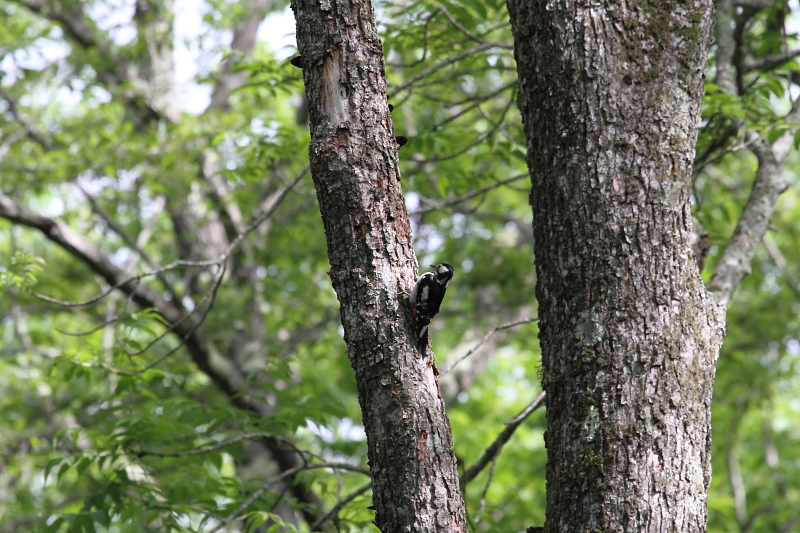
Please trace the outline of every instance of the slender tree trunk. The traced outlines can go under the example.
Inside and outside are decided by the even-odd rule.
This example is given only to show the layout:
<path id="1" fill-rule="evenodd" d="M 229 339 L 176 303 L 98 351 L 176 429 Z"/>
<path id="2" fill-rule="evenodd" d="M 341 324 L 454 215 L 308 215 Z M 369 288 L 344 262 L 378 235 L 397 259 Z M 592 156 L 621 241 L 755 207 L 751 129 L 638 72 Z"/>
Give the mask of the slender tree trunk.
<path id="1" fill-rule="evenodd" d="M 544 389 L 547 393 L 547 531 L 704 532 L 707 514 L 706 497 L 710 479 L 710 404 L 715 364 L 722 338 L 723 316 L 703 286 L 690 249 L 690 176 L 712 15 L 711 0 L 622 2 L 552 0 L 548 2 L 508 0 L 520 80 L 519 104 L 525 126 L 531 175 Z"/>
<path id="2" fill-rule="evenodd" d="M 383 53 L 370 0 L 338 1 L 294 0 L 298 44 L 302 57 L 311 133 L 310 164 L 326 233 L 332 282 L 341 306 L 341 316 L 350 359 L 355 372 L 367 438 L 377 525 L 383 532 L 466 532 L 465 514 L 458 481 L 451 435 L 434 370 L 432 355 L 421 356 L 416 349 L 407 297 L 417 273 L 410 226 L 400 185 L 394 132 L 386 103 Z"/>

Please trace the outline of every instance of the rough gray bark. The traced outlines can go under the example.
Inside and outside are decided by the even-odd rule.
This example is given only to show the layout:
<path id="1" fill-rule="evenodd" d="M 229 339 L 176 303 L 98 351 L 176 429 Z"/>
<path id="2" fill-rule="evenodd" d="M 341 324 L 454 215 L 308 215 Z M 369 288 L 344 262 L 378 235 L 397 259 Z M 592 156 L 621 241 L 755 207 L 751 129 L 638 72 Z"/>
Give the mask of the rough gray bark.
<path id="1" fill-rule="evenodd" d="M 701 282 L 690 248 L 691 223 L 689 189 L 705 62 L 712 20 L 711 0 L 615 2 L 508 0 L 520 80 L 519 102 L 528 144 L 528 164 L 531 171 L 538 298 L 548 428 L 545 439 L 548 451 L 546 531 L 704 532 L 707 514 L 706 498 L 710 477 L 710 404 L 715 364 L 722 338 L 723 315 Z"/>
<path id="2" fill-rule="evenodd" d="M 439 391 L 432 355 L 421 356 L 417 351 L 407 298 L 417 273 L 409 222 L 400 185 L 394 133 L 386 101 L 383 52 L 370 0 L 337 1 L 295 0 L 291 3 L 297 20 L 297 39 L 302 58 L 311 132 L 310 164 L 326 233 L 332 282 L 341 306 L 341 317 L 351 363 L 354 368 L 367 438 L 377 525 L 383 532 L 466 532 L 465 511 L 460 493 L 450 428 Z"/>

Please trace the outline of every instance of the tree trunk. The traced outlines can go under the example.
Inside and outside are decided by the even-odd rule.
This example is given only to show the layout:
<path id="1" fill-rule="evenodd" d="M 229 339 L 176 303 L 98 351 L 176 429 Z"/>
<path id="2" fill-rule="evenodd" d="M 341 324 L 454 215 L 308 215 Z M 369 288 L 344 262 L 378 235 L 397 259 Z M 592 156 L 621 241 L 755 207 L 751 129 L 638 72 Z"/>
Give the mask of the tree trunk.
<path id="1" fill-rule="evenodd" d="M 383 53 L 370 0 L 336 1 L 294 0 L 292 5 L 297 21 L 297 40 L 302 57 L 311 133 L 310 164 L 326 234 L 332 282 L 337 294 L 350 360 L 355 372 L 367 438 L 377 525 L 383 532 L 466 532 L 465 512 L 459 488 L 451 434 L 434 370 L 432 355 L 418 354 L 407 296 L 416 279 L 417 267 L 411 239 L 411 230 L 400 185 L 396 145 L 385 94 Z"/>
<path id="2" fill-rule="evenodd" d="M 690 178 L 712 13 L 711 0 L 614 2 L 508 0 L 520 80 L 519 104 L 524 122 L 531 176 L 544 389 L 547 393 L 547 517 L 544 531 L 704 532 L 707 514 L 706 496 L 710 480 L 710 405 L 715 364 L 723 334 L 724 317 L 703 286 L 690 248 Z"/>

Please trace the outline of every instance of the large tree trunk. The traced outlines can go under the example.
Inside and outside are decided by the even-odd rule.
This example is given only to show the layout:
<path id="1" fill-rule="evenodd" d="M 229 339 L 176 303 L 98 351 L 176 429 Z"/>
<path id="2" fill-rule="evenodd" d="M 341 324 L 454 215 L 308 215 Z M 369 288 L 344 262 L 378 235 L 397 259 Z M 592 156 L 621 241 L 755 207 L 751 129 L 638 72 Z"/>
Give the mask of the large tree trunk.
<path id="1" fill-rule="evenodd" d="M 690 249 L 690 181 L 704 69 L 712 20 L 711 0 L 625 2 L 508 0 L 520 80 L 519 104 L 524 121 L 531 175 L 544 389 L 547 393 L 547 531 L 704 532 L 707 514 L 706 497 L 710 479 L 710 404 L 715 364 L 722 338 L 723 316 L 701 283 Z"/>
<path id="2" fill-rule="evenodd" d="M 302 57 L 311 133 L 310 164 L 326 234 L 332 282 L 341 306 L 341 316 L 351 364 L 354 368 L 367 438 L 377 525 L 383 532 L 432 532 L 455 533 L 466 531 L 465 513 L 459 487 L 451 434 L 430 355 L 422 356 L 417 351 L 407 298 L 417 273 L 410 226 L 400 185 L 396 146 L 385 94 L 384 61 L 370 0 L 336 1 L 294 0 L 298 44 Z"/>

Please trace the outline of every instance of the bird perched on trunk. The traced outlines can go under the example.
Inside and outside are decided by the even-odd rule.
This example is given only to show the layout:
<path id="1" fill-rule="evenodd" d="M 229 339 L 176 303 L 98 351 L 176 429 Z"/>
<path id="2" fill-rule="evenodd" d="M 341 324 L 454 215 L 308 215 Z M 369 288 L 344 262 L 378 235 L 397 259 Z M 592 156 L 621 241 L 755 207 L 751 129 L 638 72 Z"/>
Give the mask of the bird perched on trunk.
<path id="1" fill-rule="evenodd" d="M 424 349 L 425 343 L 425 337 L 428 331 L 428 327 L 434 316 L 438 313 L 448 285 L 454 275 L 454 268 L 445 262 L 431 266 L 434 270 L 426 273 L 419 277 L 412 291 L 409 299 L 416 326 L 418 350 Z"/>

